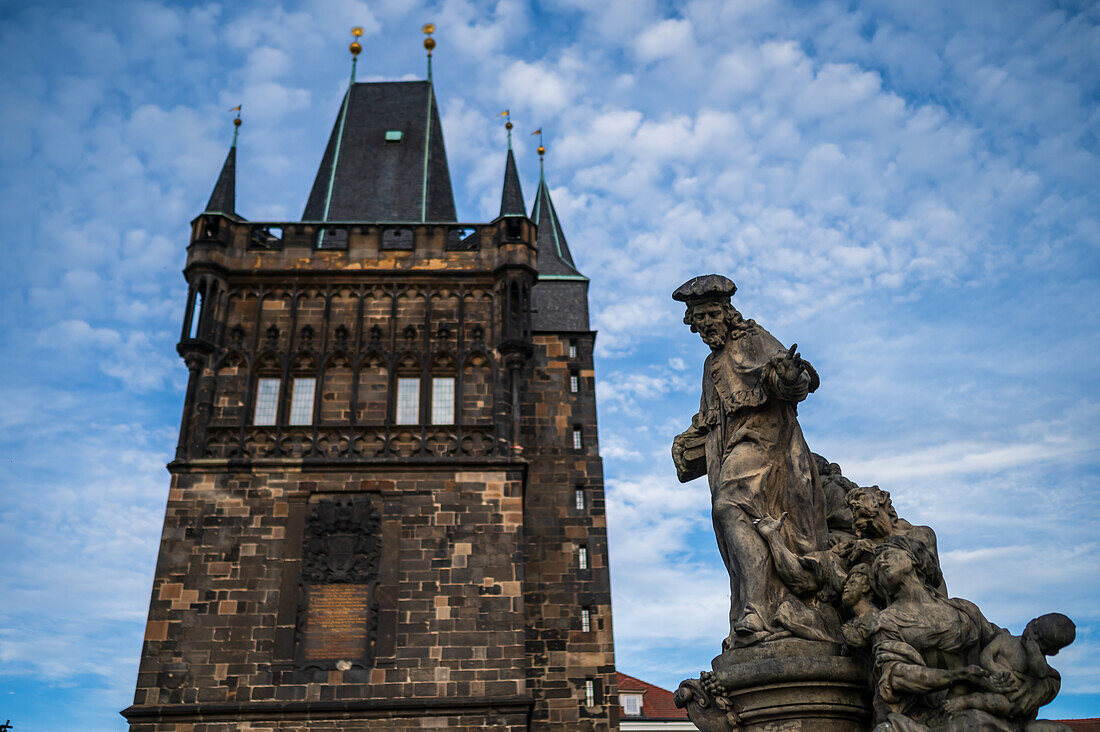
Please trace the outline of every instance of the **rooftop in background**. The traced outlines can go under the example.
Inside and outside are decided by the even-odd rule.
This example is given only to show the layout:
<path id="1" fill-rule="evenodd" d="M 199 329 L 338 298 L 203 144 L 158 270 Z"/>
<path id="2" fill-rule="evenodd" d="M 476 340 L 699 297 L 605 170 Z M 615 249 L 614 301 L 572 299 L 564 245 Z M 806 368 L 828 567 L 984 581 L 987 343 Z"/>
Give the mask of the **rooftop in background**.
<path id="1" fill-rule="evenodd" d="M 1074 732 L 1100 732 L 1100 718 L 1089 718 L 1084 719 L 1058 720 L 1063 724 L 1070 728 Z"/>
<path id="2" fill-rule="evenodd" d="M 694 726 L 688 719 L 686 712 L 675 707 L 672 692 L 623 673 L 616 672 L 620 706 L 620 729 L 625 731 L 634 730 L 662 729 L 677 730 L 694 730 Z M 631 694 L 642 695 L 640 715 L 626 713 L 623 697 Z"/>

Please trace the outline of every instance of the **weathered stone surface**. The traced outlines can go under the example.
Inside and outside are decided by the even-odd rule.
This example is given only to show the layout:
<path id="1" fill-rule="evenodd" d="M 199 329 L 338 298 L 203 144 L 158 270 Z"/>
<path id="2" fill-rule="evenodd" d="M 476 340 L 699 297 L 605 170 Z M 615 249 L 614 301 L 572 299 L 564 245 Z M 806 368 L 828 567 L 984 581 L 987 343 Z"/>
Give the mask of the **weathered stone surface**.
<path id="1" fill-rule="evenodd" d="M 728 301 L 736 288 L 728 278 L 709 274 L 687 282 L 672 295 L 688 305 L 684 321 L 713 349 L 704 369 L 702 404 L 689 429 L 673 441 L 673 458 L 682 481 L 708 474 L 718 545 L 731 578 L 730 632 L 711 670 L 681 684 L 675 699 L 700 729 L 711 731 L 817 730 L 895 732 L 1037 732 L 1062 728 L 1059 724 L 1035 720 L 1038 709 L 1057 695 L 1061 677 L 1045 660 L 1073 640 L 1076 628 L 1070 619 L 1054 612 L 1034 619 L 1019 638 L 990 623 L 973 603 L 948 596 L 938 558 L 935 532 L 927 526 L 915 526 L 897 516 L 888 493 L 875 486 L 861 487 L 844 478 L 838 466 L 815 454 L 809 461 L 793 406 L 817 387 L 818 375 L 791 348 L 787 351 L 764 330 L 741 316 Z"/>
<path id="2" fill-rule="evenodd" d="M 593 364 L 594 332 L 584 329 L 532 331 L 532 287 L 537 278 L 534 222 L 520 215 L 485 224 L 248 223 L 238 217 L 204 212 L 194 223 L 187 264 L 188 302 L 179 348 L 190 373 L 134 703 L 124 714 L 134 730 L 545 729 L 595 730 L 613 727 L 617 714 L 602 468 L 598 450 Z M 398 415 L 399 382 L 418 384 L 412 419 Z M 312 380 L 315 396 L 305 410 L 293 410 L 295 380 Z M 273 379 L 272 414 L 258 419 L 259 381 Z M 453 408 L 436 410 L 436 385 L 453 392 Z"/>

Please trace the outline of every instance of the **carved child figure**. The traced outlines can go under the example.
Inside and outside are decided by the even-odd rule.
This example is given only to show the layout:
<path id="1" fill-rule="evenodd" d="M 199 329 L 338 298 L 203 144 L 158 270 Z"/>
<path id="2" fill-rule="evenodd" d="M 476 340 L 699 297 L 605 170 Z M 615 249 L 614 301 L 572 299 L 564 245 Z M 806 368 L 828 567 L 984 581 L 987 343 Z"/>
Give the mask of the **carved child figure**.
<path id="1" fill-rule="evenodd" d="M 873 580 L 871 566 L 867 564 L 858 564 L 850 569 L 843 586 L 841 597 L 842 603 L 854 615 L 842 627 L 842 635 L 846 646 L 852 649 L 864 648 L 869 646 L 874 627 L 875 617 L 879 609 L 873 602 Z"/>
<path id="2" fill-rule="evenodd" d="M 989 674 L 989 686 L 1000 690 L 962 695 L 946 700 L 944 707 L 946 712 L 953 714 L 970 709 L 984 711 L 1001 718 L 1029 722 L 1036 719 L 1038 709 L 1053 700 L 1060 688 L 1060 675 L 1047 662 L 1045 656 L 1054 655 L 1075 639 L 1075 624 L 1065 614 L 1051 613 L 1036 618 L 1029 622 L 1020 636 L 1014 636 L 1006 632 L 997 634 L 982 651 L 979 660 L 980 664 Z"/>
<path id="3" fill-rule="evenodd" d="M 842 538 L 831 549 L 851 566 L 861 563 L 870 563 L 874 560 L 877 549 L 893 536 L 901 536 L 919 540 L 929 549 L 938 570 L 939 564 L 935 532 L 928 526 L 914 525 L 898 517 L 889 494 L 876 485 L 867 487 L 856 486 L 847 492 L 846 501 L 852 515 L 855 540 Z M 947 589 L 942 577 L 936 589 L 937 593 L 946 598 Z"/>

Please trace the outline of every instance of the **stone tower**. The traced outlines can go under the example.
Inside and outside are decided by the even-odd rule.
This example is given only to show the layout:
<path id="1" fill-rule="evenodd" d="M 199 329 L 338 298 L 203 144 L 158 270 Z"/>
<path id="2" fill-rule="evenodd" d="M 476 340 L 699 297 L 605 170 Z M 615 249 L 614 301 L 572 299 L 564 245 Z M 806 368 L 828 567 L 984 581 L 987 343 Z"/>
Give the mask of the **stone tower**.
<path id="1" fill-rule="evenodd" d="M 500 216 L 488 223 L 457 222 L 437 103 L 431 81 L 350 84 L 300 222 L 249 222 L 235 212 L 236 146 L 231 150 L 205 211 L 194 220 L 184 273 L 190 288 L 178 350 L 190 372 L 134 703 L 122 713 L 134 732 L 167 731 L 417 729 L 593 730 L 615 728 L 617 714 L 602 469 L 598 451 L 591 332 L 587 312 L 587 280 L 575 267 L 543 176 L 528 217 L 512 151 L 507 152 Z"/>

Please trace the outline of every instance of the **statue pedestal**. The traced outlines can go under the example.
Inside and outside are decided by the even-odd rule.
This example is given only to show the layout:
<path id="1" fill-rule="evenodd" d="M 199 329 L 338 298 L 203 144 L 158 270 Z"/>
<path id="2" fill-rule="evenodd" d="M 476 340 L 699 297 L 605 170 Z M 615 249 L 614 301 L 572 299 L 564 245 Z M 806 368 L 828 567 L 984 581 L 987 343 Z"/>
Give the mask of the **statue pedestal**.
<path id="1" fill-rule="evenodd" d="M 698 729 L 708 732 L 865 732 L 871 728 L 872 713 L 866 664 L 859 659 L 840 655 L 840 645 L 789 638 L 724 652 L 712 661 L 712 672 L 704 672 L 700 678 L 683 681 L 675 695 L 677 706 L 684 708 Z"/>

